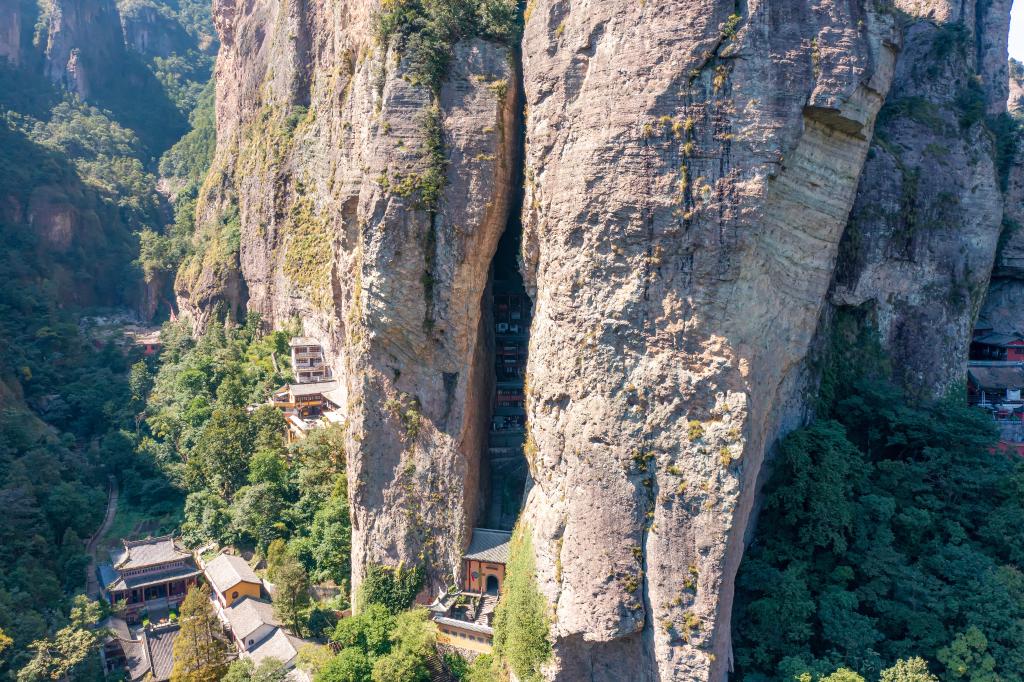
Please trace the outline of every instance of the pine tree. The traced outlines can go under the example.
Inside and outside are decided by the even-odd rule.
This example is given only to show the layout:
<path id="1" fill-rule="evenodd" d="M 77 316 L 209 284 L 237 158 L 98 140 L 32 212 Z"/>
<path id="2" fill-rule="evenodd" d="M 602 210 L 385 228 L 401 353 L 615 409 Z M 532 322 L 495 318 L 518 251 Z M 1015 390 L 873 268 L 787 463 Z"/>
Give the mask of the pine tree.
<path id="1" fill-rule="evenodd" d="M 171 678 L 171 682 L 217 682 L 227 673 L 227 647 L 223 639 L 220 626 L 211 604 L 209 588 L 205 585 L 190 589 L 180 609 L 181 628 L 173 648 L 174 664 Z"/>

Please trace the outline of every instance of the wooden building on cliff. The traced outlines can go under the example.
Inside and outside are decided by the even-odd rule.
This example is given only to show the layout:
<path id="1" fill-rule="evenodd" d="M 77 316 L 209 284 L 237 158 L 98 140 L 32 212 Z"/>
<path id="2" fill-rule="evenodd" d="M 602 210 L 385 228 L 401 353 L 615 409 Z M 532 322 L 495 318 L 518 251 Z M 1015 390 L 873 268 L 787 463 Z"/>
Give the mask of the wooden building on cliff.
<path id="1" fill-rule="evenodd" d="M 507 531 L 479 528 L 474 528 L 470 545 L 462 558 L 461 589 L 443 594 L 430 606 L 431 616 L 438 628 L 437 640 L 440 644 L 471 655 L 491 652 L 493 647 L 493 622 L 494 614 L 504 583 L 511 533 Z"/>

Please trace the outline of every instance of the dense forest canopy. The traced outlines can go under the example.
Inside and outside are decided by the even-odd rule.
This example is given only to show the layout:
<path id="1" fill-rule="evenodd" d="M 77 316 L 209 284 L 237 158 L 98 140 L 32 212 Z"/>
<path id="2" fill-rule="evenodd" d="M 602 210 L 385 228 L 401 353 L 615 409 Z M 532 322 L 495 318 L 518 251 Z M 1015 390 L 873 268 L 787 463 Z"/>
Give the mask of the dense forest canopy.
<path id="1" fill-rule="evenodd" d="M 1024 537 L 1024 466 L 1017 457 L 999 451 L 989 417 L 964 405 L 960 393 L 939 401 L 914 401 L 887 381 L 887 362 L 869 333 L 856 334 L 850 320 L 840 320 L 821 391 L 822 405 L 817 419 L 783 440 L 765 495 L 756 533 L 739 571 L 735 614 L 736 660 L 740 680 L 790 680 L 809 673 L 816 680 L 843 666 L 872 681 L 897 660 L 920 656 L 943 681 L 1018 680 L 1024 665 L 1024 574 L 1020 570 Z"/>

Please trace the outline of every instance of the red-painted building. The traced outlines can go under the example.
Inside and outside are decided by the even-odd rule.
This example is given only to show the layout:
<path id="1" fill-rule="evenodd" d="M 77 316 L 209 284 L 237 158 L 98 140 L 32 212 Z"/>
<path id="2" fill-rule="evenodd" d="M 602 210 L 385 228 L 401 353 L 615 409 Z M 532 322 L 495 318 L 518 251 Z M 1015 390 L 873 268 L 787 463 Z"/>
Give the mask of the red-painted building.
<path id="1" fill-rule="evenodd" d="M 972 360 L 989 361 L 1024 362 L 1024 335 L 1016 332 L 1007 334 L 1007 333 L 992 332 L 977 337 L 972 341 L 970 355 Z"/>

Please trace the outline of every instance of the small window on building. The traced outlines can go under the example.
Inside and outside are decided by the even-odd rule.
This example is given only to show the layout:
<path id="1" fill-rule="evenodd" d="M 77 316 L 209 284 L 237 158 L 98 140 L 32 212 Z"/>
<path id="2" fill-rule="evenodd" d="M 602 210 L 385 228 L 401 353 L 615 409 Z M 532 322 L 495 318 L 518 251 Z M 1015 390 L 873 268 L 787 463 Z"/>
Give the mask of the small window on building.
<path id="1" fill-rule="evenodd" d="M 250 639 L 249 638 L 248 643 L 250 646 L 254 644 L 254 639 Z"/>

